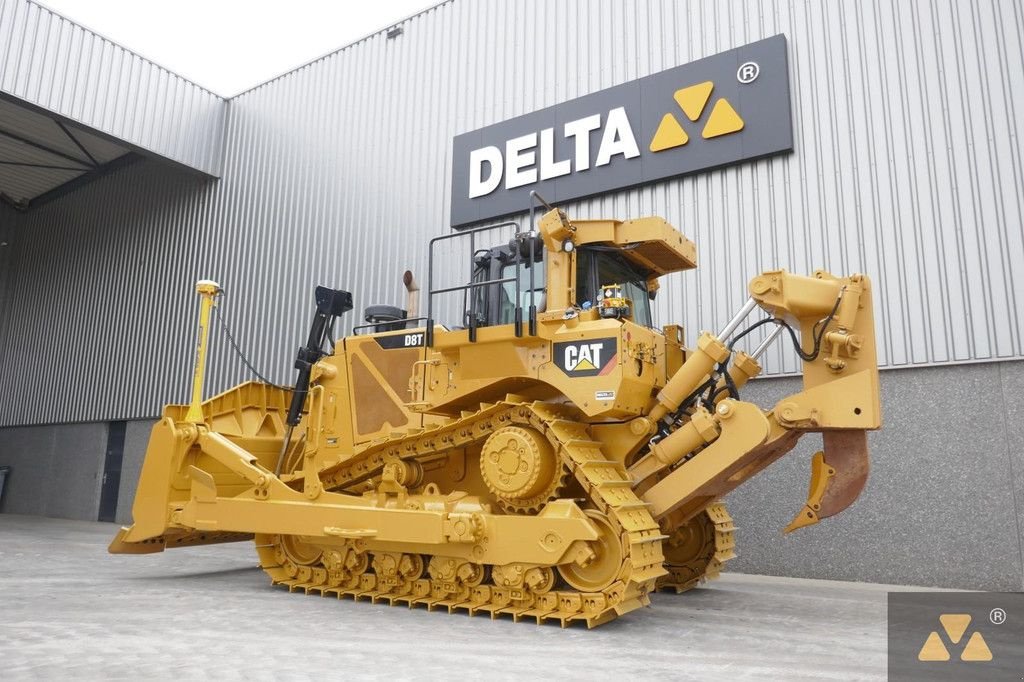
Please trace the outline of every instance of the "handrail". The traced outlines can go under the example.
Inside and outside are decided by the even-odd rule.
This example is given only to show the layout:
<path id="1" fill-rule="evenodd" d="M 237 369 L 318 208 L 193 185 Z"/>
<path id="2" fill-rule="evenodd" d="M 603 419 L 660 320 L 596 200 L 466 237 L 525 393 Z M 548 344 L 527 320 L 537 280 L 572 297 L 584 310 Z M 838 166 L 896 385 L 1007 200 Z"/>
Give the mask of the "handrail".
<path id="1" fill-rule="evenodd" d="M 518 278 L 508 277 L 507 278 L 495 279 L 474 282 L 464 285 L 460 285 L 434 290 L 434 293 L 440 294 L 445 293 L 450 293 L 456 291 L 476 288 L 487 285 L 505 283 L 514 281 Z"/>
<path id="2" fill-rule="evenodd" d="M 420 317 L 406 318 L 402 318 L 390 321 L 384 321 L 376 323 L 370 323 L 354 326 L 352 329 L 353 335 L 358 335 L 358 331 L 363 329 L 374 328 L 381 325 L 404 324 L 409 322 L 424 321 L 428 319 L 426 316 L 418 316 Z M 397 329 L 389 331 L 402 331 Z"/>
<path id="3" fill-rule="evenodd" d="M 433 301 L 435 295 L 464 291 L 471 294 L 480 287 L 514 281 L 515 288 L 514 330 L 517 338 L 522 338 L 522 299 L 520 271 L 524 255 L 518 242 L 514 251 L 515 277 L 473 282 L 475 258 L 470 258 L 468 284 L 434 289 L 434 258 L 435 246 L 441 242 L 468 235 L 470 240 L 470 254 L 476 255 L 476 234 L 505 227 L 516 227 L 516 235 L 523 235 L 520 224 L 514 220 L 455 232 L 435 237 L 428 242 L 427 303 L 426 325 L 424 345 L 426 349 L 434 346 L 434 320 Z M 537 316 L 535 270 L 537 254 L 536 245 L 538 232 L 536 228 L 536 215 L 538 203 L 551 210 L 555 209 L 535 191 L 530 191 L 531 228 L 529 234 L 529 278 L 530 300 L 528 320 L 529 336 L 537 336 Z M 468 336 L 471 343 L 476 342 L 477 332 L 476 297 L 470 294 Z M 423 392 L 426 393 L 426 377 L 424 368 Z"/>
<path id="4" fill-rule="evenodd" d="M 521 262 L 521 255 L 517 249 L 515 262 L 517 266 L 516 277 L 503 279 L 490 280 L 473 283 L 474 260 L 470 259 L 469 279 L 468 284 L 434 289 L 434 252 L 436 244 L 455 238 L 469 236 L 470 240 L 470 254 L 476 254 L 476 235 L 481 232 L 507 227 L 516 227 L 517 233 L 521 229 L 519 223 L 512 220 L 500 223 L 456 232 L 432 238 L 428 244 L 427 303 L 427 324 L 425 346 L 429 348 L 433 346 L 434 321 L 433 316 L 433 301 L 435 294 L 451 293 L 458 291 L 470 292 L 481 286 L 515 280 L 516 286 L 517 336 L 521 336 L 521 313 L 518 270 L 518 266 Z M 475 342 L 477 325 L 476 314 L 476 298 L 470 295 L 470 305 L 469 336 L 471 342 Z"/>

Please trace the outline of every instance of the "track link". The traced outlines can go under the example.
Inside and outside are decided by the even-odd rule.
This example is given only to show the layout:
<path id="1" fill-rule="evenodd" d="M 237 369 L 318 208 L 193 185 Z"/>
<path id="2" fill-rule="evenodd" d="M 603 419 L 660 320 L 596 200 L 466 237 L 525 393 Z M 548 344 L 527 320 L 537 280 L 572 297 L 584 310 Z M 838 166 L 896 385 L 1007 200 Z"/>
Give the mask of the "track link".
<path id="1" fill-rule="evenodd" d="M 611 542 L 621 543 L 621 561 L 610 583 L 592 591 L 556 588 L 553 570 L 526 567 L 524 579 L 517 576 L 515 567 L 485 567 L 445 557 L 363 551 L 355 539 L 343 550 L 325 548 L 317 560 L 289 551 L 282 536 L 256 535 L 256 544 L 262 566 L 274 584 L 287 586 L 289 590 L 412 606 L 423 605 L 430 610 L 465 611 L 471 614 L 511 615 L 514 620 L 557 621 L 564 627 L 579 620 L 591 628 L 647 604 L 658 579 L 664 576 L 662 542 L 665 538 L 644 502 L 637 497 L 624 467 L 604 456 L 600 443 L 591 439 L 586 424 L 575 420 L 571 408 L 539 402 L 528 403 L 510 395 L 504 402 L 481 405 L 481 409 L 439 427 L 396 437 L 369 447 L 351 460 L 325 471 L 321 478 L 328 489 L 341 489 L 377 476 L 388 454 L 411 460 L 436 457 L 448 450 L 479 444 L 497 429 L 512 425 L 530 426 L 544 435 L 586 492 L 586 509 L 606 520 L 611 529 Z"/>

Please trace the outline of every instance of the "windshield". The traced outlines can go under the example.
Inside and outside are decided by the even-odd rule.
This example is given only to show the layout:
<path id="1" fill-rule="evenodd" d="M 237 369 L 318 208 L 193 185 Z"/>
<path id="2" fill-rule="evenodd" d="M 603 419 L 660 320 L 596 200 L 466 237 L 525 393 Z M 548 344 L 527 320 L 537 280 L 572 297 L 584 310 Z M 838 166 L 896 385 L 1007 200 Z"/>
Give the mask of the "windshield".
<path id="1" fill-rule="evenodd" d="M 606 285 L 617 284 L 621 286 L 623 296 L 631 301 L 632 322 L 652 328 L 650 304 L 645 277 L 639 272 L 615 250 L 604 250 L 581 248 L 577 256 L 577 304 L 584 308 L 596 305 L 599 289 Z"/>

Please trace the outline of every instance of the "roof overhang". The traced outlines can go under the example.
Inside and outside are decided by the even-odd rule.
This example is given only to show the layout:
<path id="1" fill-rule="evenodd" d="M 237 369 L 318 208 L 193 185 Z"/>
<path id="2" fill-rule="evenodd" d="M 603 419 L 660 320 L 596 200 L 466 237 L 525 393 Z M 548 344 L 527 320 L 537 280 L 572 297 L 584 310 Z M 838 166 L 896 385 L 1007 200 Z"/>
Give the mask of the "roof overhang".
<path id="1" fill-rule="evenodd" d="M 112 141 L 75 123 L 18 103 L 12 98 L 0 97 L 0 200 L 20 210 L 28 209 L 121 166 L 137 158 L 127 146 Z"/>
<path id="2" fill-rule="evenodd" d="M 222 167 L 222 144 L 227 114 L 226 100 L 31 0 L 0 0 L 0 196 L 0 200 L 23 210 L 141 156 L 156 159 L 208 177 L 218 177 Z"/>

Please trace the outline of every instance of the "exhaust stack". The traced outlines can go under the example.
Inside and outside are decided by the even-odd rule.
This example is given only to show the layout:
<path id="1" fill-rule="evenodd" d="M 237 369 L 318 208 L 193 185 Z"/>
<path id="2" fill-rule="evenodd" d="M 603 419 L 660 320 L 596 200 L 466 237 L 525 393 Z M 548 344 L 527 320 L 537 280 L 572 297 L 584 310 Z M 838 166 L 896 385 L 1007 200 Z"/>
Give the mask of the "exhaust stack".
<path id="1" fill-rule="evenodd" d="M 419 298 L 420 286 L 415 280 L 412 271 L 408 270 L 403 273 L 403 283 L 407 291 L 407 300 L 406 307 L 408 319 L 414 319 L 418 316 Z"/>

